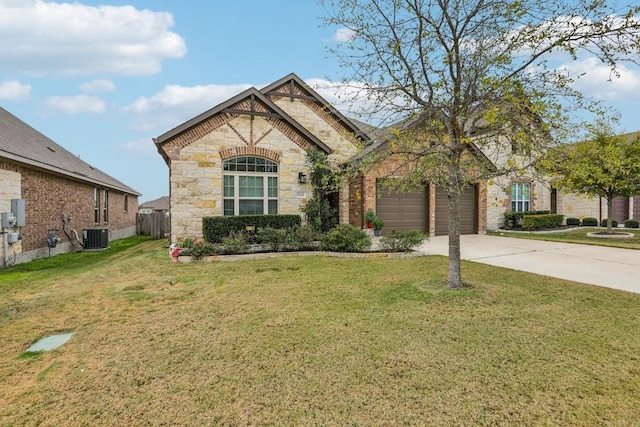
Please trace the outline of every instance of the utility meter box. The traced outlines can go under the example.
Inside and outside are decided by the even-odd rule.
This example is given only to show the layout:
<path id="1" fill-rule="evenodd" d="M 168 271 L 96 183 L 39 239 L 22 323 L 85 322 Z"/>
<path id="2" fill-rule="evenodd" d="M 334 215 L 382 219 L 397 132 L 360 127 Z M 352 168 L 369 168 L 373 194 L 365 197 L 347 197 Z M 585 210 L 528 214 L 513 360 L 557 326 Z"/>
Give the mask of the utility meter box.
<path id="1" fill-rule="evenodd" d="M 1 224 L 3 229 L 6 228 L 13 228 L 16 221 L 16 220 L 12 213 L 10 212 L 5 212 L 1 214 Z"/>
<path id="2" fill-rule="evenodd" d="M 15 227 L 25 227 L 25 199 L 11 199 L 11 210 L 13 215 L 16 219 Z"/>

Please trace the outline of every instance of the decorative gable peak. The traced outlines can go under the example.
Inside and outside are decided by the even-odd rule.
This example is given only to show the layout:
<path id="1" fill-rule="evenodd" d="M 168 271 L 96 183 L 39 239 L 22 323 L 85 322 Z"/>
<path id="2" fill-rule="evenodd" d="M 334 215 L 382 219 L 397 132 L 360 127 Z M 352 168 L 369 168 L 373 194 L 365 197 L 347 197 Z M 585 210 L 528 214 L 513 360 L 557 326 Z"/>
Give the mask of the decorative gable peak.
<path id="1" fill-rule="evenodd" d="M 304 102 L 319 115 L 332 124 L 335 129 L 345 135 L 350 135 L 359 140 L 363 145 L 367 145 L 371 142 L 367 134 L 362 131 L 362 129 L 354 124 L 294 73 L 290 74 L 263 88 L 261 92 L 274 101 L 280 99 L 287 98 L 292 102 L 296 100 L 300 100 Z"/>
<path id="2" fill-rule="evenodd" d="M 255 88 L 250 88 L 236 96 L 199 115 L 154 139 L 157 149 L 169 165 L 172 159 L 178 158 L 180 150 L 220 127 L 227 124 L 236 117 L 249 116 L 252 120 L 256 117 L 264 118 L 283 133 L 295 143 L 306 150 L 313 145 L 330 154 L 334 151 L 306 129 L 279 107 L 269 98 Z"/>

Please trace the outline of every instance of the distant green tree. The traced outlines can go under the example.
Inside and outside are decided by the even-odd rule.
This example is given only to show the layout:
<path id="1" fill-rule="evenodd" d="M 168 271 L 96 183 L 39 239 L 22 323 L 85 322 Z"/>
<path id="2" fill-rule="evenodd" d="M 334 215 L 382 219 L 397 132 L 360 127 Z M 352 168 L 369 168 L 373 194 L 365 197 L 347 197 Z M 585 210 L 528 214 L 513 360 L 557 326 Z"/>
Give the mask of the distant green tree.
<path id="1" fill-rule="evenodd" d="M 640 138 L 636 135 L 632 137 L 615 136 L 610 126 L 601 122 L 588 127 L 592 139 L 581 142 L 560 147 L 549 152 L 542 167 L 557 177 L 556 185 L 562 188 L 592 196 L 601 197 L 607 199 L 607 233 L 612 233 L 612 220 L 613 198 L 618 197 L 626 197 L 640 193 Z"/>

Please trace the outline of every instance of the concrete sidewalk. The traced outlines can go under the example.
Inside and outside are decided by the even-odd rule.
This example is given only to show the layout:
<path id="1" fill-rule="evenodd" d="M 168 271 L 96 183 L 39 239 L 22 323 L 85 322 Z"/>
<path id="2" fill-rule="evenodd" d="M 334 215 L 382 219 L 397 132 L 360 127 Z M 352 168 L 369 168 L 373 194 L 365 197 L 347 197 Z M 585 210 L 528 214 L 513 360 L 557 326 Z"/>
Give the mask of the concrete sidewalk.
<path id="1" fill-rule="evenodd" d="M 462 235 L 461 240 L 461 258 L 466 260 L 524 271 L 579 282 L 607 287 L 636 293 L 640 293 L 640 251 L 636 250 L 596 246 L 483 235 Z M 448 236 L 435 236 L 419 248 L 423 253 L 448 256 Z"/>

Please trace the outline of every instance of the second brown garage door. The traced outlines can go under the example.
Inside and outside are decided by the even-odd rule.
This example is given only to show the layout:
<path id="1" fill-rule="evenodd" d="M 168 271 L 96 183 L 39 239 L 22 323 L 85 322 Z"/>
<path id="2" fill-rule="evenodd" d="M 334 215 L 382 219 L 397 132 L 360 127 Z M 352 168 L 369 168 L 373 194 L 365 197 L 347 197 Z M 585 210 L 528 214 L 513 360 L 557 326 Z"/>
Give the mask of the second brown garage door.
<path id="1" fill-rule="evenodd" d="M 477 219 L 477 191 L 475 186 L 466 188 L 461 195 L 460 202 L 460 234 L 473 234 L 478 232 Z M 435 235 L 448 235 L 448 198 L 446 190 L 442 187 L 436 187 L 435 216 Z"/>

